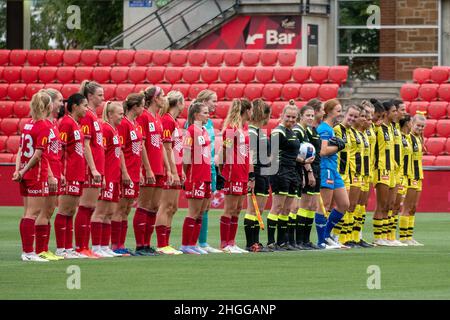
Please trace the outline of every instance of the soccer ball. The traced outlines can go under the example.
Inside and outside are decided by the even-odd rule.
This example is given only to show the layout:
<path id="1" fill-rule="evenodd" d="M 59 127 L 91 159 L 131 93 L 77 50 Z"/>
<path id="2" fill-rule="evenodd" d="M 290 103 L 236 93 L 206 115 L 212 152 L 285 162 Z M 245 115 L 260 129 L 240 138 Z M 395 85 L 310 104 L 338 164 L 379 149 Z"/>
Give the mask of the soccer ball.
<path id="1" fill-rule="evenodd" d="M 314 147 L 311 143 L 305 142 L 301 144 L 299 151 L 299 156 L 304 159 L 307 159 L 314 156 L 316 152 Z"/>

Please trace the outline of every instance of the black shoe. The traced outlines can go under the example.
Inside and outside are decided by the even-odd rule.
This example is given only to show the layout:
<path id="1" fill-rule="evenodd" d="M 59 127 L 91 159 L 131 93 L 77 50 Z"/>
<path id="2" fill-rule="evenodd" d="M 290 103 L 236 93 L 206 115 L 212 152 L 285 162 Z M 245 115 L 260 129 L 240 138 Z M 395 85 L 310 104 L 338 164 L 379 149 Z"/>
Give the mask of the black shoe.
<path id="1" fill-rule="evenodd" d="M 153 247 L 147 246 L 145 248 L 144 246 L 144 251 L 146 254 L 146 256 L 156 256 L 160 255 L 160 254 L 156 252 L 156 251 Z"/>
<path id="2" fill-rule="evenodd" d="M 267 247 L 270 251 L 271 250 L 275 252 L 280 251 L 287 251 L 286 249 L 282 247 L 275 243 L 271 243 L 267 245 Z"/>
<path id="3" fill-rule="evenodd" d="M 135 252 L 135 256 L 151 256 L 151 254 L 150 254 L 146 251 L 145 247 L 136 247 Z"/>
<path id="4" fill-rule="evenodd" d="M 274 252 L 273 247 L 271 246 L 269 246 L 269 244 L 266 246 L 264 246 L 260 243 L 257 244 L 260 246 L 261 250 L 260 252 Z"/>
<path id="5" fill-rule="evenodd" d="M 279 246 L 279 247 L 284 249 L 286 251 L 298 251 L 298 249 L 294 246 L 288 243 L 284 243 L 280 245 Z"/>
<path id="6" fill-rule="evenodd" d="M 373 245 L 369 243 L 362 239 L 358 242 L 358 245 L 363 248 L 370 248 L 374 247 Z"/>
<path id="7" fill-rule="evenodd" d="M 320 250 L 321 248 L 315 244 L 311 242 L 309 242 L 303 245 L 311 249 L 312 250 Z"/>
<path id="8" fill-rule="evenodd" d="M 356 247 L 356 243 L 352 241 L 348 241 L 344 243 L 344 245 L 350 248 L 354 248 Z"/>
<path id="9" fill-rule="evenodd" d="M 311 250 L 310 248 L 303 243 L 301 242 L 300 242 L 296 244 L 296 248 L 299 250 L 304 250 L 302 251 Z"/>

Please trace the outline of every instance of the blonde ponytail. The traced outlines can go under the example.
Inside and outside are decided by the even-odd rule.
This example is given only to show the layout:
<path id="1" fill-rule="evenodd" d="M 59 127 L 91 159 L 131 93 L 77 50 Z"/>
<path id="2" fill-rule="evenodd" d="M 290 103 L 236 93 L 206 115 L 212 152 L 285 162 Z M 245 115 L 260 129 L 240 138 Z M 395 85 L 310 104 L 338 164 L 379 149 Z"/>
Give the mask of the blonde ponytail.
<path id="1" fill-rule="evenodd" d="M 47 117 L 49 115 L 50 111 L 50 105 L 52 101 L 52 100 L 49 94 L 43 89 L 33 95 L 30 105 L 31 115 L 34 120 L 42 119 Z"/>

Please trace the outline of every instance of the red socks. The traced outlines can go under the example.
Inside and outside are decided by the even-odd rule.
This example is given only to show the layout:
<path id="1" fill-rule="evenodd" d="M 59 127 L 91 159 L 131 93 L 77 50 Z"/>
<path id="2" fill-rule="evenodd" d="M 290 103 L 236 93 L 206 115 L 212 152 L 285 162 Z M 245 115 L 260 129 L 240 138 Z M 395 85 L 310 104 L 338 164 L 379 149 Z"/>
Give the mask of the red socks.
<path id="1" fill-rule="evenodd" d="M 133 219 L 133 226 L 135 235 L 136 245 L 138 247 L 144 246 L 144 242 L 145 242 L 144 238 L 146 230 L 147 220 L 147 215 L 145 210 L 141 208 L 137 208 Z"/>
<path id="2" fill-rule="evenodd" d="M 190 246 L 191 244 L 192 235 L 193 235 L 196 223 L 196 220 L 190 217 L 186 217 L 184 220 L 182 235 L 182 245 L 185 246 Z"/>
<path id="3" fill-rule="evenodd" d="M 160 248 L 166 247 L 167 245 L 166 241 L 167 237 L 166 230 L 166 226 L 162 225 L 159 225 L 155 227 L 157 238 L 157 247 Z"/>
<path id="4" fill-rule="evenodd" d="M 125 248 L 125 243 L 127 234 L 128 226 L 128 221 L 123 219 L 121 229 L 121 233 L 119 245 L 119 248 Z"/>
<path id="5" fill-rule="evenodd" d="M 46 246 L 48 238 L 47 232 L 48 230 L 48 226 L 46 225 L 35 225 L 36 244 L 36 248 L 35 252 L 38 254 L 46 251 Z"/>
<path id="6" fill-rule="evenodd" d="M 47 236 L 45 245 L 44 250 L 45 252 L 49 251 L 49 246 L 48 248 L 51 232 L 51 226 L 50 222 L 48 222 L 47 227 Z"/>
<path id="7" fill-rule="evenodd" d="M 102 235 L 102 223 L 100 222 L 91 222 L 91 227 L 92 241 L 92 245 L 95 246 L 99 246 L 101 245 Z"/>
<path id="8" fill-rule="evenodd" d="M 33 219 L 26 218 L 22 218 L 20 222 L 20 226 L 19 226 L 21 238 L 22 240 L 22 248 L 23 252 L 28 253 L 34 252 L 33 248 L 35 233 L 35 220 Z"/>
<path id="9" fill-rule="evenodd" d="M 230 229 L 229 233 L 228 244 L 232 246 L 235 245 L 235 239 L 238 227 L 238 216 L 232 216 L 231 218 Z"/>
<path id="10" fill-rule="evenodd" d="M 78 211 L 76 215 L 75 222 L 75 236 L 76 248 L 81 250 L 89 248 L 90 228 L 90 223 L 91 217 L 94 211 L 94 208 L 88 208 L 83 206 L 79 206 Z"/>
<path id="11" fill-rule="evenodd" d="M 170 244 L 170 237 L 171 229 L 170 225 L 168 228 L 166 225 L 166 245 L 169 246 Z"/>
<path id="12" fill-rule="evenodd" d="M 110 223 L 102 223 L 102 233 L 101 242 L 101 246 L 107 246 L 109 247 L 111 236 L 111 232 L 112 228 Z"/>
<path id="13" fill-rule="evenodd" d="M 119 222 L 115 221 L 111 221 L 111 241 L 112 249 L 115 250 L 119 248 L 120 246 L 121 233 L 122 221 Z"/>
<path id="14" fill-rule="evenodd" d="M 146 223 L 144 237 L 144 246 L 150 246 L 151 238 L 154 230 L 156 218 L 157 211 L 152 211 L 144 210 L 144 211 L 146 214 Z"/>
<path id="15" fill-rule="evenodd" d="M 54 225 L 57 249 L 64 249 L 65 247 L 66 224 L 66 216 L 63 215 L 58 213 L 55 218 Z"/>
<path id="16" fill-rule="evenodd" d="M 65 249 L 73 249 L 73 217 L 71 216 L 66 216 L 66 221 L 65 240 Z"/>
<path id="17" fill-rule="evenodd" d="M 191 246 L 196 246 L 200 233 L 202 222 L 202 218 L 199 218 L 195 220 L 195 225 L 191 240 Z"/>
<path id="18" fill-rule="evenodd" d="M 221 216 L 220 221 L 220 231 L 221 247 L 222 249 L 228 245 L 229 238 L 230 232 L 230 228 L 231 220 L 230 218 L 225 216 Z"/>

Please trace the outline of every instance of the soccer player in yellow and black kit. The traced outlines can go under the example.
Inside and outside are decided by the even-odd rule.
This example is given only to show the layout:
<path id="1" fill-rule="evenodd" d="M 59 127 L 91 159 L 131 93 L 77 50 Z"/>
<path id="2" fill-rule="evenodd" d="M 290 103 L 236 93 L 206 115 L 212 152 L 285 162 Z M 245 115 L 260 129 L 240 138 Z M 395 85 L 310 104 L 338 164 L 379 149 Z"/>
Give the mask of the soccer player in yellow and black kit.
<path id="1" fill-rule="evenodd" d="M 424 115 L 419 113 L 413 117 L 412 124 L 411 134 L 406 136 L 409 143 L 409 152 L 405 152 L 406 155 L 410 155 L 406 165 L 410 166 L 408 181 L 407 191 L 402 212 L 400 218 L 400 240 L 408 245 L 416 246 L 420 246 L 424 245 L 415 240 L 412 235 L 414 230 L 416 209 L 422 189 L 423 171 L 422 165 L 423 149 L 423 131 L 425 127 L 426 119 Z"/>

